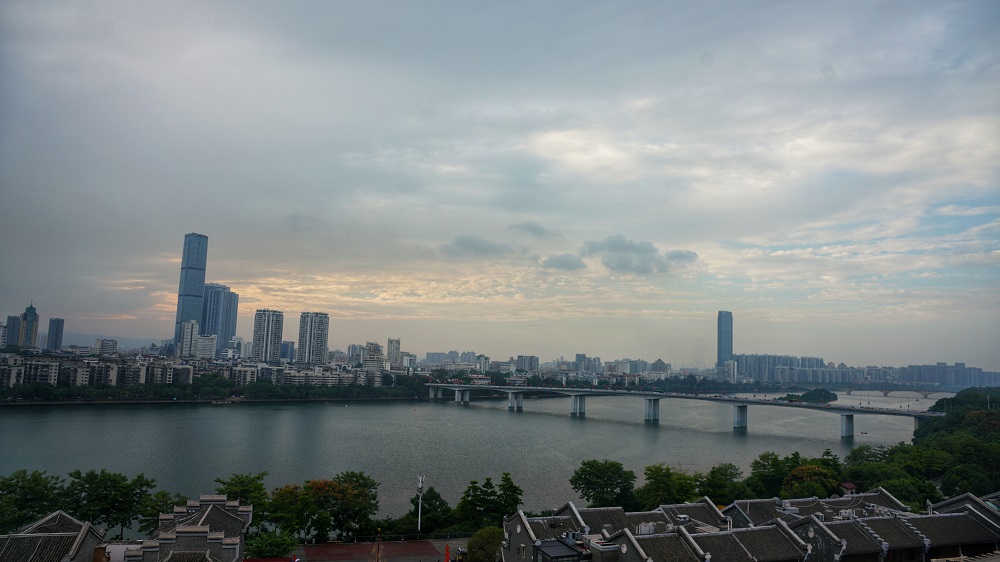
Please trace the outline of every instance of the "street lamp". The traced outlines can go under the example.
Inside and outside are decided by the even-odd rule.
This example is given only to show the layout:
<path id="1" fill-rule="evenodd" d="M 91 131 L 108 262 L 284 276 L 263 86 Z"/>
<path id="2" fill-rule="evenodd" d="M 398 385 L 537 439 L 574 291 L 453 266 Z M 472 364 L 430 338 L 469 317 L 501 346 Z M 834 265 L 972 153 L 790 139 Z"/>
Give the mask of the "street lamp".
<path id="1" fill-rule="evenodd" d="M 424 476 L 418 474 L 418 484 L 417 488 L 418 498 L 418 534 L 421 530 L 422 503 L 423 488 Z"/>

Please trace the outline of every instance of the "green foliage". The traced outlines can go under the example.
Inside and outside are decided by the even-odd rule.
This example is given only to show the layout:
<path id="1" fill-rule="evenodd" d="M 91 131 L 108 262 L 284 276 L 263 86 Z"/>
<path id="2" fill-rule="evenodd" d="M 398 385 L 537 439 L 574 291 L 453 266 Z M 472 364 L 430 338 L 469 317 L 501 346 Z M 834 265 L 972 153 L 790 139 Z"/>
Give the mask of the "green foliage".
<path id="1" fill-rule="evenodd" d="M 502 517 L 507 517 L 514 514 L 520 506 L 522 502 L 523 490 L 514 483 L 509 472 L 503 472 L 498 491 L 498 495 L 499 511 Z"/>
<path id="2" fill-rule="evenodd" d="M 9 532 L 34 521 L 60 508 L 65 481 L 54 475 L 48 475 L 43 471 L 34 471 L 30 473 L 23 469 L 17 471 L 6 477 L 0 477 L 0 534 Z"/>
<path id="3" fill-rule="evenodd" d="M 142 499 L 139 511 L 139 531 L 149 536 L 159 528 L 159 515 L 165 513 L 172 513 L 174 506 L 184 506 L 189 498 L 179 494 L 172 494 L 166 491 L 161 490 L 152 494 L 148 494 Z"/>
<path id="4" fill-rule="evenodd" d="M 243 505 L 249 505 L 254 507 L 254 522 L 258 523 L 267 512 L 268 508 L 268 493 L 263 480 L 269 473 L 264 471 L 256 474 L 240 474 L 234 473 L 227 479 L 217 478 L 213 481 L 221 485 L 215 489 L 217 494 L 226 495 L 229 500 L 237 500 Z"/>
<path id="5" fill-rule="evenodd" d="M 292 535 L 276 532 L 263 532 L 247 539 L 246 546 L 245 557 L 250 558 L 288 558 L 297 545 L 297 541 Z"/>
<path id="6" fill-rule="evenodd" d="M 348 540 L 356 536 L 360 531 L 372 531 L 372 518 L 378 510 L 377 482 L 362 472 L 347 471 L 336 475 L 333 479 L 308 481 L 302 489 L 303 493 L 299 498 L 298 507 L 304 510 L 308 517 L 305 529 L 312 532 L 317 541 L 325 541 L 334 536 L 341 540 Z"/>
<path id="7" fill-rule="evenodd" d="M 494 562 L 497 560 L 501 543 L 503 539 L 503 530 L 497 526 L 491 526 L 478 530 L 469 540 L 467 546 L 468 553 L 466 559 L 469 562 Z"/>
<path id="8" fill-rule="evenodd" d="M 804 464 L 793 469 L 783 481 L 780 498 L 794 498 L 811 497 L 828 498 L 839 489 L 839 480 L 833 472 L 823 466 Z"/>
<path id="9" fill-rule="evenodd" d="M 751 497 L 750 488 L 742 479 L 742 470 L 732 463 L 723 463 L 712 468 L 706 474 L 699 487 L 699 495 L 706 496 L 719 505 L 727 505 L 738 499 Z"/>
<path id="10" fill-rule="evenodd" d="M 690 474 L 682 470 L 669 467 L 661 463 L 648 466 L 644 469 L 644 484 L 636 490 L 636 495 L 642 510 L 651 510 L 661 505 L 679 503 L 696 500 L 698 496 L 697 491 L 702 475 L 696 473 Z"/>
<path id="11" fill-rule="evenodd" d="M 133 522 L 140 517 L 143 500 L 155 486 L 155 481 L 145 478 L 142 472 L 131 480 L 122 474 L 109 472 L 103 469 L 99 472 L 91 470 L 86 473 L 76 470 L 68 474 L 71 480 L 65 490 L 68 511 L 81 519 L 111 528 L 120 527 L 119 537 L 123 536 L 125 527 L 130 527 Z"/>
<path id="12" fill-rule="evenodd" d="M 434 487 L 429 487 L 423 495 L 420 522 L 420 532 L 427 533 L 432 533 L 447 526 L 452 510 L 447 502 Z M 410 501 L 413 507 L 408 515 L 412 517 L 413 530 L 405 532 L 416 532 L 419 495 L 414 495 Z M 388 528 L 385 524 L 381 526 L 388 534 Z M 397 533 L 404 532 L 396 530 Z"/>
<path id="13" fill-rule="evenodd" d="M 588 501 L 590 507 L 624 506 L 626 510 L 630 510 L 639 503 L 635 496 L 634 484 L 636 480 L 635 473 L 627 469 L 619 462 L 605 459 L 599 460 L 584 460 L 579 468 L 575 470 L 569 481 L 572 487 L 584 500 Z"/>

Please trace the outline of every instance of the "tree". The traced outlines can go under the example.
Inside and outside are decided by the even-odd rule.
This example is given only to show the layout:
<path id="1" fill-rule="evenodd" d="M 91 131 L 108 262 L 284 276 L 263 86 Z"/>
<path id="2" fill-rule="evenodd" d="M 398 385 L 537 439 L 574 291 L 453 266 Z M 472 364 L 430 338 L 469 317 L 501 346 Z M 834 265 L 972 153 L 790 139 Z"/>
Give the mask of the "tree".
<path id="1" fill-rule="evenodd" d="M 422 508 L 420 509 L 421 521 L 421 527 L 420 531 L 424 533 L 430 533 L 445 527 L 451 514 L 452 510 L 446 501 L 434 487 L 430 487 L 424 492 L 422 500 Z M 420 500 L 419 495 L 414 495 L 410 501 L 413 507 L 409 513 L 415 522 L 418 516 L 418 503 Z"/>
<path id="2" fill-rule="evenodd" d="M 821 466 L 807 464 L 794 468 L 782 482 L 781 498 L 792 498 L 813 497 L 826 498 L 837 491 L 839 487 L 838 478 L 828 469 Z"/>
<path id="3" fill-rule="evenodd" d="M 503 537 L 503 530 L 499 527 L 495 526 L 491 526 L 479 530 L 470 538 L 467 547 L 468 551 L 467 558 L 467 562 L 495 562 L 497 558 Z"/>
<path id="4" fill-rule="evenodd" d="M 258 524 L 265 516 L 268 506 L 268 494 L 264 484 L 264 478 L 270 474 L 266 471 L 255 474 L 244 474 L 232 473 L 228 479 L 217 478 L 213 481 L 221 485 L 216 488 L 216 493 L 226 495 L 228 500 L 237 500 L 243 505 L 250 505 L 254 507 L 254 523 Z"/>
<path id="5" fill-rule="evenodd" d="M 172 494 L 166 491 L 161 490 L 152 494 L 148 494 L 143 498 L 139 513 L 139 529 L 143 534 L 150 535 L 158 529 L 159 525 L 159 515 L 165 513 L 171 513 L 175 506 L 185 505 L 189 498 L 180 494 Z"/>
<path id="6" fill-rule="evenodd" d="M 68 474 L 71 480 L 66 489 L 67 506 L 72 513 L 83 520 L 90 521 L 97 525 L 105 525 L 111 528 L 116 526 L 120 527 L 119 537 L 123 537 L 125 527 L 131 526 L 132 522 L 140 516 L 141 507 L 146 497 L 155 486 L 155 481 L 147 478 L 141 473 L 131 480 L 119 473 L 112 473 L 102 469 L 99 473 L 91 470 L 86 473 L 76 470 Z"/>
<path id="7" fill-rule="evenodd" d="M 262 532 L 251 538 L 247 539 L 245 557 L 250 558 L 288 558 L 290 554 L 295 548 L 297 544 L 296 538 L 291 535 L 283 533 L 266 531 Z"/>
<path id="8" fill-rule="evenodd" d="M 628 510 L 636 504 L 634 485 L 636 478 L 635 473 L 626 469 L 619 461 L 603 460 L 587 460 L 582 462 L 580 467 L 574 472 L 569 481 L 572 487 L 584 500 L 588 501 L 590 507 L 598 507 L 621 506 Z"/>
<path id="9" fill-rule="evenodd" d="M 689 474 L 681 470 L 672 468 L 661 463 L 645 467 L 644 472 L 645 483 L 635 491 L 642 510 L 651 510 L 661 505 L 680 503 L 693 500 L 697 498 L 698 475 Z"/>
<path id="10" fill-rule="evenodd" d="M 523 490 L 514 483 L 509 472 L 503 472 L 498 492 L 498 496 L 499 508 L 503 518 L 515 513 L 522 503 Z"/>
<path id="11" fill-rule="evenodd" d="M 298 485 L 286 485 L 273 490 L 271 494 L 267 516 L 267 521 L 274 525 L 285 534 L 289 534 L 294 536 L 307 533 L 307 529 L 311 515 L 306 496 L 302 487 Z"/>
<path id="12" fill-rule="evenodd" d="M 750 489 L 742 480 L 742 471 L 735 465 L 731 463 L 724 463 L 715 466 L 707 473 L 699 488 L 699 494 L 708 497 L 717 504 L 726 505 L 730 504 L 736 500 L 751 497 Z"/>
<path id="13" fill-rule="evenodd" d="M 28 474 L 27 470 L 22 469 L 14 472 L 9 477 L 0 477 L 0 533 L 12 531 L 60 508 L 61 496 L 64 490 L 64 481 L 56 475 L 48 475 L 43 471 L 34 471 Z"/>

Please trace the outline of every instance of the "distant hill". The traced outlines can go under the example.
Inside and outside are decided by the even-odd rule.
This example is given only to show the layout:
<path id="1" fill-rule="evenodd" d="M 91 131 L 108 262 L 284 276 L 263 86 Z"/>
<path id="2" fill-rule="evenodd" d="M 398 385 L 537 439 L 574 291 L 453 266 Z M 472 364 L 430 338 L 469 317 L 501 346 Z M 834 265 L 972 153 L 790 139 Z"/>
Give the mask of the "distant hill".
<path id="1" fill-rule="evenodd" d="M 137 348 L 147 346 L 151 343 L 160 344 L 160 338 L 145 338 L 124 337 L 112 335 L 103 335 L 87 334 L 71 332 L 64 332 L 63 337 L 63 346 L 76 345 L 89 347 L 94 345 L 95 340 L 100 339 L 113 339 L 117 341 L 119 349 Z"/>

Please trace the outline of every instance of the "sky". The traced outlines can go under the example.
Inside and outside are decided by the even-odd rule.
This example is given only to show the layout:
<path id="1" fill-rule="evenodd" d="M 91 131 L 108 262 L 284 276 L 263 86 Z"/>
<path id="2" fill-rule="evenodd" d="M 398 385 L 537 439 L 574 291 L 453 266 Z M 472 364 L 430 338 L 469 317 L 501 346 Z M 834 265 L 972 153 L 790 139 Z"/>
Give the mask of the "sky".
<path id="1" fill-rule="evenodd" d="M 851 365 L 904 365 L 956 361 L 1000 371 L 1000 2 L 878 2 L 435 2 L 177 2 L 2 0 L 0 18 L 0 315 L 18 314 L 32 301 L 42 318 L 65 317 L 65 331 L 160 340 L 173 334 L 183 236 L 193 231 L 209 236 L 207 278 L 240 294 L 239 334 L 250 340 L 255 308 L 285 311 L 285 340 L 295 340 L 300 311 L 328 312 L 331 318 L 331 349 L 398 336 L 404 351 L 476 351 L 500 360 L 513 355 L 662 359 L 676 366 L 713 366 L 717 310 L 734 312 L 734 352 L 817 356 Z"/>

